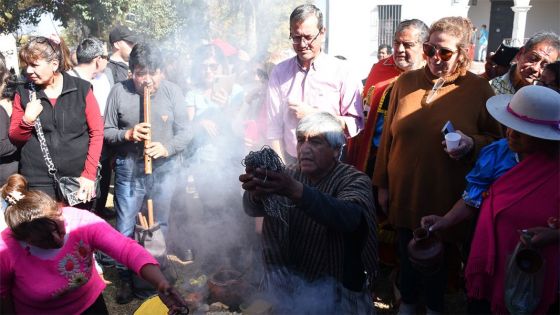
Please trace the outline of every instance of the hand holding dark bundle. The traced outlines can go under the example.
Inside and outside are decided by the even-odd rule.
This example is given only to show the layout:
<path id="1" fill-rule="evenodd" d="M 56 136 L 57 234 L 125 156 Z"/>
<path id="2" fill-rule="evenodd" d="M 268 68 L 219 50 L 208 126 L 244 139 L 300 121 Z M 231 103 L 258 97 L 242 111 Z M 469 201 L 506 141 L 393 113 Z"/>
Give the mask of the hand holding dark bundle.
<path id="1" fill-rule="evenodd" d="M 251 151 L 245 158 L 242 163 L 246 168 L 246 173 L 241 175 L 238 179 L 243 183 L 242 188 L 248 191 L 254 199 L 262 200 L 264 205 L 265 212 L 270 216 L 283 219 L 283 213 L 289 205 L 283 196 L 287 196 L 291 199 L 292 190 L 295 181 L 288 175 L 283 172 L 285 167 L 282 161 L 276 152 L 268 146 L 264 146 L 260 151 Z"/>

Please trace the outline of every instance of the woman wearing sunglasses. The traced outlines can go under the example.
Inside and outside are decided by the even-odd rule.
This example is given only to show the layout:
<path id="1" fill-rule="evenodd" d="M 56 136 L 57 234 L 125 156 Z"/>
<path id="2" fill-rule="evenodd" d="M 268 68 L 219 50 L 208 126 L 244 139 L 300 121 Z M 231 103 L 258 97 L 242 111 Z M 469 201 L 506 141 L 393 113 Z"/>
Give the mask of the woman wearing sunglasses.
<path id="1" fill-rule="evenodd" d="M 79 177 L 80 187 L 78 197 L 84 202 L 89 202 L 94 196 L 95 189 L 94 184 L 103 141 L 103 122 L 98 105 L 89 82 L 71 76 L 65 73 L 67 60 L 65 56 L 63 43 L 58 40 L 39 36 L 31 38 L 21 49 L 19 53 L 28 82 L 17 89 L 15 96 L 9 134 L 10 140 L 21 148 L 20 172 L 28 179 L 30 188 L 41 190 L 60 201 L 64 200 L 58 191 L 45 161 L 35 127 L 40 122 L 46 140 L 46 144 L 58 177 L 68 176 Z M 82 203 L 80 207 L 88 207 Z"/>
<path id="2" fill-rule="evenodd" d="M 430 28 L 428 41 L 422 45 L 427 63 L 424 68 L 402 74 L 396 82 L 393 89 L 375 167 L 373 180 L 379 191 L 378 198 L 383 209 L 388 212 L 389 220 L 397 229 L 400 263 L 401 314 L 415 314 L 419 293 L 423 292 L 428 314 L 444 312 L 444 294 L 446 287 L 446 267 L 450 266 L 449 261 L 459 262 L 458 250 L 453 244 L 465 236 L 465 229 L 458 228 L 443 235 L 447 263 L 434 274 L 423 274 L 413 268 L 408 257 L 407 246 L 412 237 L 412 231 L 419 226 L 422 217 L 431 214 L 444 215 L 446 210 L 451 208 L 464 189 L 464 178 L 481 148 L 500 137 L 501 133 L 500 126 L 488 113 L 485 107 L 486 100 L 494 94 L 488 82 L 467 71 L 471 63 L 468 56 L 472 33 L 472 24 L 468 19 L 461 17 L 446 17 L 435 22 Z M 459 146 L 453 150 L 448 151 L 443 147 L 441 129 L 450 120 L 461 137 Z"/>

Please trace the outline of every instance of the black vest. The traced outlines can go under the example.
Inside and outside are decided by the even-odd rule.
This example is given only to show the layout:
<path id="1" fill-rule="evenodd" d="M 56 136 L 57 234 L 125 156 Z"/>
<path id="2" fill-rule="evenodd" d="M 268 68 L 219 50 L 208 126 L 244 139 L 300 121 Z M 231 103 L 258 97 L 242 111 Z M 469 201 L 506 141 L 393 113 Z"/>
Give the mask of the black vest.
<path id="1" fill-rule="evenodd" d="M 86 105 L 86 96 L 91 88 L 90 82 L 63 73 L 63 86 L 61 94 L 57 99 L 54 107 L 42 89 L 36 86 L 37 98 L 41 100 L 43 109 L 39 116 L 50 154 L 57 169 L 57 176 L 72 176 L 79 177 L 83 171 L 89 146 L 89 129 L 87 124 L 85 111 Z M 23 146 L 21 151 L 20 172 L 28 181 L 31 186 L 53 186 L 53 179 L 49 175 L 35 130 L 33 130 L 32 136 Z M 30 84 L 26 83 L 25 85 L 18 87 L 17 93 L 21 96 L 21 104 L 24 111 L 30 99 Z"/>

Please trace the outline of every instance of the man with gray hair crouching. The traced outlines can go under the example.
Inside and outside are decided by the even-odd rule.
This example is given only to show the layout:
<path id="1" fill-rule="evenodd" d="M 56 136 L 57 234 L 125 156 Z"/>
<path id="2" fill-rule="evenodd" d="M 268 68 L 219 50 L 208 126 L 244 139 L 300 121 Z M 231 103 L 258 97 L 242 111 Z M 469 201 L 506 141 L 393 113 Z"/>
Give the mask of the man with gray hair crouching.
<path id="1" fill-rule="evenodd" d="M 283 305 L 275 305 L 275 310 L 282 312 L 301 312 L 355 314 L 373 314 L 372 282 L 377 271 L 377 255 L 376 222 L 370 179 L 367 175 L 338 160 L 346 140 L 343 128 L 334 116 L 324 112 L 309 115 L 300 121 L 296 130 L 297 142 L 297 161 L 280 173 L 247 166 L 245 172 L 239 178 L 245 191 L 243 198 L 244 209 L 249 216 L 263 216 L 263 255 L 265 270 L 264 288 L 272 293 Z M 275 198 L 280 202 L 270 203 Z"/>

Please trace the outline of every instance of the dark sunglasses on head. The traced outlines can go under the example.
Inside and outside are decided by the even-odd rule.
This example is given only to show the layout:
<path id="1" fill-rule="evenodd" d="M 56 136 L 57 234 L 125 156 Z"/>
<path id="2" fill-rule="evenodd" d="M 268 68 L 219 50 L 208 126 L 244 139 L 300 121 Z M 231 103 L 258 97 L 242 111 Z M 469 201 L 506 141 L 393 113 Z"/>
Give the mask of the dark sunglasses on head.
<path id="1" fill-rule="evenodd" d="M 423 46 L 423 51 L 426 56 L 430 58 L 434 57 L 437 54 L 440 59 L 444 61 L 449 61 L 453 55 L 458 51 L 456 50 L 454 51 L 447 48 L 443 48 L 443 47 L 439 48 L 439 49 L 429 43 L 424 43 Z"/>

